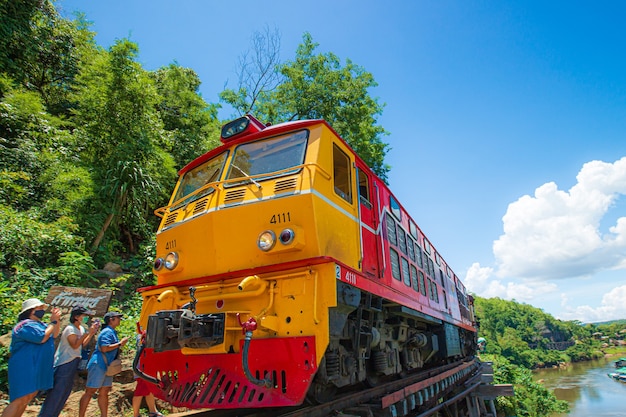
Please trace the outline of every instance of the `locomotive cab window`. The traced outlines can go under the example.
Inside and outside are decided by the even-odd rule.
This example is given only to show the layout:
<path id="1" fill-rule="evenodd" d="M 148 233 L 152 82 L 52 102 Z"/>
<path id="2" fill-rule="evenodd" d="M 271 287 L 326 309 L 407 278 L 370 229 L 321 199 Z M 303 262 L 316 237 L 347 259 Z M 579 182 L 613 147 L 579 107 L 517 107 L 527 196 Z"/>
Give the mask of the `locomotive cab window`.
<path id="1" fill-rule="evenodd" d="M 369 178 L 361 169 L 357 168 L 357 175 L 359 196 L 360 202 L 370 208 L 372 207 L 369 191 Z"/>
<path id="2" fill-rule="evenodd" d="M 191 169 L 184 174 L 177 189 L 173 202 L 179 201 L 180 199 L 185 198 L 187 203 L 211 193 L 214 189 L 210 187 L 205 187 L 206 185 L 220 180 L 221 175 L 228 152 L 225 152 L 200 165 Z M 194 196 L 189 196 L 194 193 Z M 201 188 L 202 190 L 198 192 Z"/>
<path id="3" fill-rule="evenodd" d="M 227 182 L 224 187 L 230 187 L 252 182 L 252 183 L 270 178 L 288 175 L 297 172 L 301 169 L 299 166 L 303 164 L 308 138 L 308 131 L 300 131 L 286 135 L 239 145 L 236 149 L 231 163 L 227 179 L 231 180 L 241 178 L 243 181 Z M 291 167 L 298 167 L 290 170 Z"/>
<path id="4" fill-rule="evenodd" d="M 333 144 L 333 164 L 334 186 L 334 190 L 336 194 L 349 203 L 352 203 L 352 194 L 350 160 L 347 154 L 342 151 L 336 144 Z"/>

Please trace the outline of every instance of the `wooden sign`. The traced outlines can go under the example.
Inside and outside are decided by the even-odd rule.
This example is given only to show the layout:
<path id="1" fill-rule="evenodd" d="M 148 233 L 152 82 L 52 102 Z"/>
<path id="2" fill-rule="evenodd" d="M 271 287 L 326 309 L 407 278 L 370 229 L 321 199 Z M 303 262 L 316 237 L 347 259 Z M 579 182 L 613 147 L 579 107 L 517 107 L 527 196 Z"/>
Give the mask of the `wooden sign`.
<path id="1" fill-rule="evenodd" d="M 74 306 L 80 305 L 90 310 L 94 310 L 97 317 L 102 317 L 108 310 L 112 294 L 112 290 L 59 286 L 51 287 L 45 300 L 45 303 L 51 306 L 60 308 L 64 314 L 69 314 Z"/>

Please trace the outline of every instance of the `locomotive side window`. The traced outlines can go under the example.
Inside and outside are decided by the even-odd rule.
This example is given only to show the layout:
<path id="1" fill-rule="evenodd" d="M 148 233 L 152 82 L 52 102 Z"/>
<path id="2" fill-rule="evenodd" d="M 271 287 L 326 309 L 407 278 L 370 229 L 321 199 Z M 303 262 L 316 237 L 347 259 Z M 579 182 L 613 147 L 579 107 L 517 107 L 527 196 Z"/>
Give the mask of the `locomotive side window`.
<path id="1" fill-rule="evenodd" d="M 417 270 L 415 266 L 411 265 L 410 268 L 411 278 L 412 288 L 417 292 L 419 292 L 419 284 L 417 278 Z"/>
<path id="2" fill-rule="evenodd" d="M 360 170 L 362 169 L 357 168 L 357 175 L 359 196 L 360 202 L 370 208 L 372 207 L 369 191 L 369 179 L 367 175 Z"/>
<path id="3" fill-rule="evenodd" d="M 397 231 L 398 239 L 398 245 L 400 250 L 406 255 L 407 253 L 406 236 L 404 230 L 400 227 L 399 226 Z"/>
<path id="4" fill-rule="evenodd" d="M 434 269 L 434 265 L 433 260 L 429 257 L 427 255 L 428 267 L 427 274 L 432 277 L 435 277 Z"/>
<path id="5" fill-rule="evenodd" d="M 400 265 L 400 261 L 398 253 L 393 249 L 390 249 L 390 254 L 392 270 L 392 274 L 393 278 L 397 280 L 401 280 Z"/>
<path id="6" fill-rule="evenodd" d="M 410 259 L 412 262 L 416 262 L 415 256 L 414 245 L 415 245 L 412 239 L 408 238 L 407 241 L 407 245 L 408 255 Z"/>
<path id="7" fill-rule="evenodd" d="M 400 206 L 396 199 L 392 196 L 390 196 L 390 207 L 393 214 L 400 222 L 402 219 L 401 213 Z"/>
<path id="8" fill-rule="evenodd" d="M 429 242 L 425 237 L 424 239 L 424 250 L 426 253 L 430 255 L 431 253 L 431 247 Z"/>
<path id="9" fill-rule="evenodd" d="M 413 238 L 418 239 L 418 236 L 417 227 L 414 221 L 413 220 L 409 220 L 410 232 L 411 236 L 413 236 Z"/>
<path id="10" fill-rule="evenodd" d="M 415 247 L 416 262 L 419 267 L 422 268 L 423 268 L 422 252 L 420 247 L 416 244 Z"/>
<path id="11" fill-rule="evenodd" d="M 335 144 L 333 144 L 333 166 L 334 186 L 334 190 L 336 194 L 349 203 L 352 203 L 352 196 L 350 160 L 348 156 Z"/>
<path id="12" fill-rule="evenodd" d="M 423 296 L 426 296 L 426 291 L 425 280 L 424 275 L 422 271 L 419 271 L 418 270 L 420 291 Z"/>
<path id="13" fill-rule="evenodd" d="M 397 246 L 397 236 L 395 222 L 392 217 L 387 214 L 385 217 L 386 219 L 387 233 L 387 237 L 390 243 Z"/>
<path id="14" fill-rule="evenodd" d="M 404 258 L 401 258 L 402 264 L 402 273 L 405 285 L 409 286 L 410 287 L 411 286 L 411 282 L 409 270 L 409 265 L 408 261 Z"/>

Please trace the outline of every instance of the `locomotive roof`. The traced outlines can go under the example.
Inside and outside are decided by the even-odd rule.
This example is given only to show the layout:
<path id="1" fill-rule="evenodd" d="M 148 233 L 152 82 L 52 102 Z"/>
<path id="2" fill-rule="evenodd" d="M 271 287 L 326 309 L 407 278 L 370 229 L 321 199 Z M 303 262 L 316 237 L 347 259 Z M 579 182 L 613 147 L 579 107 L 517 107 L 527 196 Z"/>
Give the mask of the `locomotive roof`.
<path id="1" fill-rule="evenodd" d="M 339 134 L 323 119 L 309 119 L 307 120 L 290 121 L 274 125 L 268 125 L 262 130 L 242 136 L 227 142 L 198 157 L 179 170 L 178 174 L 182 175 L 194 167 L 201 164 L 219 154 L 224 150 L 236 145 L 257 140 L 263 138 L 278 135 L 286 132 L 311 126 L 322 123 L 332 131 L 336 135 L 341 138 Z"/>

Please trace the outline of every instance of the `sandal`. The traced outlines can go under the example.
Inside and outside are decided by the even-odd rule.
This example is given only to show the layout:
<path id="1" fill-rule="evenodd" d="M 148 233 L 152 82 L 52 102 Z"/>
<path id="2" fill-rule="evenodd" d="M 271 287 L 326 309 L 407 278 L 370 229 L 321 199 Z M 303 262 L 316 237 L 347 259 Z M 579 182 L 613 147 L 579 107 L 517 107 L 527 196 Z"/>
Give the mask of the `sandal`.
<path id="1" fill-rule="evenodd" d="M 163 413 L 157 412 L 152 413 L 152 412 L 148 414 L 148 417 L 164 417 Z"/>

